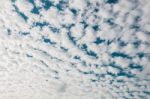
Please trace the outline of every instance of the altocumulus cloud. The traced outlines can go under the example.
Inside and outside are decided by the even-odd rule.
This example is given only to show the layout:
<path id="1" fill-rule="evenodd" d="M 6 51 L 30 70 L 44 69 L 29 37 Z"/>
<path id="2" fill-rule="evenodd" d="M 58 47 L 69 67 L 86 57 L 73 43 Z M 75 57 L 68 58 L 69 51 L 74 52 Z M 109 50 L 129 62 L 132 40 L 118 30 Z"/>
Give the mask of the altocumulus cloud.
<path id="1" fill-rule="evenodd" d="M 148 0 L 1 0 L 0 3 L 0 99 L 149 99 L 150 97 L 150 29 L 150 1 Z"/>

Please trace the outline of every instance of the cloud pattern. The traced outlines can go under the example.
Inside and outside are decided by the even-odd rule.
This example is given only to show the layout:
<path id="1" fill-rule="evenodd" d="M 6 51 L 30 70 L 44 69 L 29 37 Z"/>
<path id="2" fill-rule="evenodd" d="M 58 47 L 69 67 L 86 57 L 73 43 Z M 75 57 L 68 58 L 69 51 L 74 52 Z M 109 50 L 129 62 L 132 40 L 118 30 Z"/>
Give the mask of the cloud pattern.
<path id="1" fill-rule="evenodd" d="M 149 99 L 150 97 L 150 29 L 150 1 L 148 0 L 1 0 L 0 3 L 0 67 L 0 99 Z"/>

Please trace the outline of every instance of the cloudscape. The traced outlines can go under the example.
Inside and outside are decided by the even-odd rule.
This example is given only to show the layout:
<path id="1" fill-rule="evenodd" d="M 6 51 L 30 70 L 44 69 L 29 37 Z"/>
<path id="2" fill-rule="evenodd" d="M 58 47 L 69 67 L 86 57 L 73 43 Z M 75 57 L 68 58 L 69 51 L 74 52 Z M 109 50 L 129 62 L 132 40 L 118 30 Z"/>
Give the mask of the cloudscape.
<path id="1" fill-rule="evenodd" d="M 0 99 L 150 99 L 150 0 L 0 0 Z"/>

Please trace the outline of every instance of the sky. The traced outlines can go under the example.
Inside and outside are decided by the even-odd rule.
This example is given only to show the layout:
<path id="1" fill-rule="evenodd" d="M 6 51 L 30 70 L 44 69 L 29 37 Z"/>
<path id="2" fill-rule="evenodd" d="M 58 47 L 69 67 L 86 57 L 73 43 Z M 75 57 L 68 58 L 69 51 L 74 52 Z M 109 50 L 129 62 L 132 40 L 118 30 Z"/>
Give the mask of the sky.
<path id="1" fill-rule="evenodd" d="M 150 22 L 150 0 L 1 0 L 0 3 L 0 99 L 149 99 L 150 97 Z"/>

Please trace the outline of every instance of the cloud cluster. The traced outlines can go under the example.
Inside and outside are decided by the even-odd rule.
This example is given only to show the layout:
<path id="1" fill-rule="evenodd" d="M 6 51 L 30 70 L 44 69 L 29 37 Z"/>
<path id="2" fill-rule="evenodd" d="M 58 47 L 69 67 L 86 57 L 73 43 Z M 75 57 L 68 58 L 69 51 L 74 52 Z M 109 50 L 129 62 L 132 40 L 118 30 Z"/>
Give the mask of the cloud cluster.
<path id="1" fill-rule="evenodd" d="M 150 24 L 149 19 L 150 15 L 149 12 L 150 2 L 147 0 L 1 0 L 0 5 L 0 73 L 0 99 L 148 99 L 150 96 L 150 49 Z"/>

